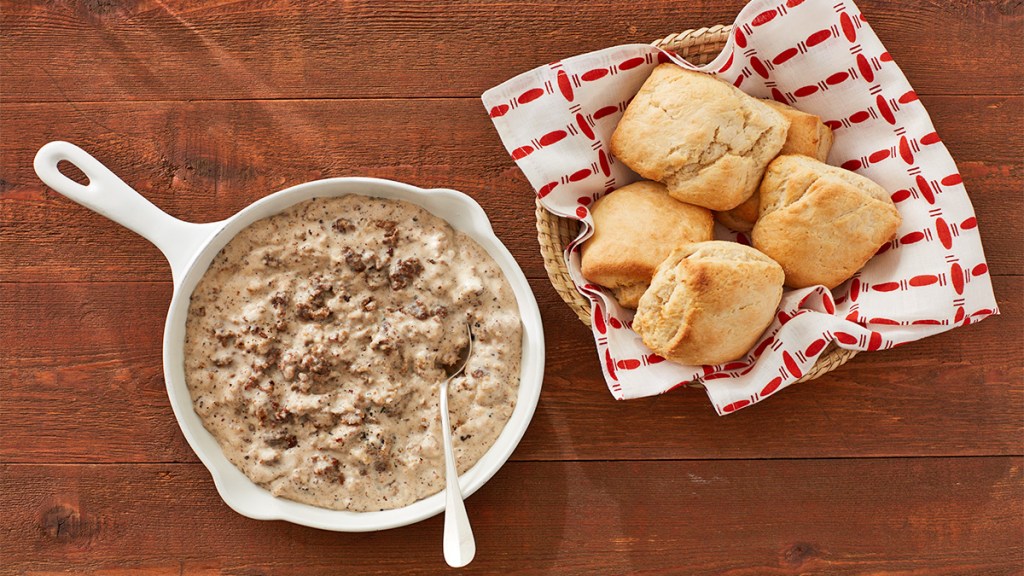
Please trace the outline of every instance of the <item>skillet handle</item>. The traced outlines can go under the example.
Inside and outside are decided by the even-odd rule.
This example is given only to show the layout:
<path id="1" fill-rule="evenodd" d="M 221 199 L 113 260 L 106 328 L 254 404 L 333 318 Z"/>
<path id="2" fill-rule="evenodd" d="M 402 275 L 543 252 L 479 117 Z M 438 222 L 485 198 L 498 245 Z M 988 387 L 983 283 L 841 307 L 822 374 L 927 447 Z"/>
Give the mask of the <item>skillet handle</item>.
<path id="1" fill-rule="evenodd" d="M 34 169 L 41 180 L 49 187 L 76 202 L 132 230 L 158 247 L 167 259 L 171 267 L 174 284 L 178 285 L 200 248 L 224 226 L 224 222 L 199 224 L 184 222 L 162 211 L 125 183 L 95 158 L 80 148 L 68 142 L 56 141 L 44 145 L 35 156 Z M 88 179 L 88 185 L 79 184 L 60 172 L 57 164 L 65 160 L 83 172 Z"/>

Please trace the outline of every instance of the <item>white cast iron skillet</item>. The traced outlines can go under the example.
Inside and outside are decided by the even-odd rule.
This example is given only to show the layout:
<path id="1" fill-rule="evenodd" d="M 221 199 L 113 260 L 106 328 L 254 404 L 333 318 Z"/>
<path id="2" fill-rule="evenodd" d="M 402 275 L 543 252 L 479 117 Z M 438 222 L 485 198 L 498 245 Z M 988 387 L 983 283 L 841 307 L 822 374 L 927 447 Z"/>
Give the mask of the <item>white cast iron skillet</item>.
<path id="1" fill-rule="evenodd" d="M 284 210 L 297 203 L 311 198 L 358 194 L 409 201 L 442 218 L 483 246 L 499 265 L 515 293 L 523 324 L 523 354 L 520 386 L 515 410 L 496 442 L 473 468 L 459 478 L 463 494 L 470 496 L 499 470 L 519 443 L 533 415 L 540 394 L 544 364 L 544 338 L 538 306 L 525 277 L 515 260 L 494 234 L 485 212 L 470 196 L 448 189 L 423 189 L 397 182 L 371 178 L 332 178 L 304 183 L 264 197 L 224 221 L 201 224 L 183 222 L 158 209 L 85 151 L 67 142 L 51 142 L 40 149 L 33 164 L 40 179 L 54 190 L 136 232 L 157 246 L 169 261 L 175 286 L 164 330 L 163 347 L 164 376 L 171 405 L 186 440 L 210 472 L 222 499 L 237 512 L 253 519 L 282 520 L 321 529 L 356 532 L 386 529 L 410 524 L 440 513 L 444 508 L 444 491 L 399 509 L 365 513 L 329 510 L 274 497 L 249 479 L 230 463 L 194 411 L 184 375 L 183 343 L 191 293 L 216 255 L 239 231 L 254 222 Z M 63 175 L 57 167 L 60 161 L 69 161 L 88 177 L 89 185 L 81 185 Z"/>

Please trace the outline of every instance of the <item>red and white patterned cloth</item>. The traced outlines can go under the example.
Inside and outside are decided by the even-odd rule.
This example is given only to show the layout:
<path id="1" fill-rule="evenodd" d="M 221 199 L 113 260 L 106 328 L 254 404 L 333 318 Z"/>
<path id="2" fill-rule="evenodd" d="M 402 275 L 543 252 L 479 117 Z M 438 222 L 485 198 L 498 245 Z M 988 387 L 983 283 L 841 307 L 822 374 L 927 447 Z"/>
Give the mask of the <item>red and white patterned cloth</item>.
<path id="1" fill-rule="evenodd" d="M 694 380 L 704 385 L 717 413 L 726 414 L 765 399 L 801 377 L 832 341 L 843 348 L 867 351 L 886 349 L 972 323 L 998 312 L 974 212 L 956 166 L 909 83 L 853 2 L 832 0 L 754 0 L 739 13 L 725 49 L 714 61 L 698 69 L 673 55 L 647 45 L 625 45 L 572 57 L 526 72 L 484 93 L 482 99 L 506 147 L 550 212 L 583 221 L 583 233 L 566 248 L 565 256 L 576 287 L 592 302 L 593 331 L 607 384 L 617 400 L 663 393 Z M 823 287 L 785 291 L 776 320 L 745 358 L 719 366 L 683 366 L 668 362 L 650 351 L 630 328 L 633 313 L 581 276 L 579 246 L 593 231 L 589 206 L 602 195 L 639 178 L 610 154 L 608 141 L 624 109 L 656 64 L 669 61 L 722 77 L 751 95 L 776 99 L 822 117 L 836 134 L 829 162 L 864 175 L 888 189 L 904 220 L 896 236 L 853 278 L 831 292 Z M 746 238 L 717 226 L 718 237 L 746 242 Z"/>

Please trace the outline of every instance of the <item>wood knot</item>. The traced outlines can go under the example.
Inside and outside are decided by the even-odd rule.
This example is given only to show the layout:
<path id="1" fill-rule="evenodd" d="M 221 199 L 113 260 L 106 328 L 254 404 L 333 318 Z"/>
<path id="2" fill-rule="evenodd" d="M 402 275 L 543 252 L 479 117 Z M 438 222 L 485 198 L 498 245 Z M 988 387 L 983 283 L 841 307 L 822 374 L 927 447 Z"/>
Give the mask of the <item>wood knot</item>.
<path id="1" fill-rule="evenodd" d="M 799 565 L 804 563 L 807 559 L 819 556 L 820 552 L 812 544 L 801 542 L 797 542 L 783 551 L 783 558 L 786 563 L 793 565 Z"/>
<path id="2" fill-rule="evenodd" d="M 66 504 L 57 504 L 41 514 L 40 524 L 44 534 L 59 542 L 67 542 L 78 539 L 91 537 L 96 531 L 97 527 L 94 523 L 87 520 L 83 521 L 82 516 L 76 508 Z"/>
<path id="3" fill-rule="evenodd" d="M 114 0 L 84 0 L 79 6 L 89 14 L 104 15 L 119 11 L 119 4 Z"/>

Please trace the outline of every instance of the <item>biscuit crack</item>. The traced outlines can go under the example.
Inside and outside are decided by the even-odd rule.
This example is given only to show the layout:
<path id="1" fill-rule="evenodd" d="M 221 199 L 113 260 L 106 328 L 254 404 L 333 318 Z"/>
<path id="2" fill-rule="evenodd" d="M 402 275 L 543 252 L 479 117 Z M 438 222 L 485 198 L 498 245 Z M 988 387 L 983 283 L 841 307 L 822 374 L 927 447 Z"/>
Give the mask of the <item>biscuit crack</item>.
<path id="1" fill-rule="evenodd" d="M 869 209 L 871 205 L 870 199 L 868 203 L 866 203 L 857 205 L 837 215 L 833 220 L 837 225 L 839 224 L 848 217 L 855 214 Z"/>
<path id="2" fill-rule="evenodd" d="M 773 195 L 773 202 L 766 204 L 763 194 L 761 200 L 762 205 L 760 211 L 760 217 L 763 217 L 780 209 L 785 205 L 791 205 L 801 200 L 814 185 L 822 179 L 820 175 L 809 182 L 801 189 L 797 190 L 791 199 L 786 197 L 786 191 L 788 190 L 790 178 L 790 173 L 787 172 L 779 185 L 775 186 L 775 190 L 780 191 Z"/>

